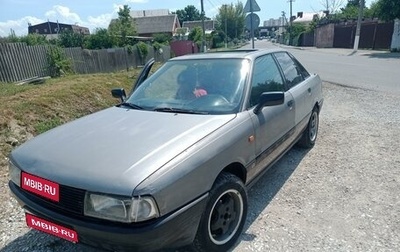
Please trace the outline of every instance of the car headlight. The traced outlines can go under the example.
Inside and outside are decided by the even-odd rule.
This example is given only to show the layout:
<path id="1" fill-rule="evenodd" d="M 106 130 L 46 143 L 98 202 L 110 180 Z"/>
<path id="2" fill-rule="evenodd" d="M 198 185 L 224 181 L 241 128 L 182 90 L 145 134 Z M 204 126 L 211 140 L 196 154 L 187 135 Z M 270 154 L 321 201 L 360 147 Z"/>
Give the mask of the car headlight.
<path id="1" fill-rule="evenodd" d="M 21 179 L 21 171 L 17 166 L 13 164 L 11 160 L 9 158 L 8 162 L 9 172 L 9 179 L 18 186 L 20 187 Z"/>
<path id="2" fill-rule="evenodd" d="M 84 213 L 85 215 L 98 218 L 128 223 L 145 221 L 159 216 L 158 209 L 154 200 L 152 197 L 148 196 L 137 197 L 129 198 L 114 196 L 90 193 L 88 191 L 85 196 Z"/>

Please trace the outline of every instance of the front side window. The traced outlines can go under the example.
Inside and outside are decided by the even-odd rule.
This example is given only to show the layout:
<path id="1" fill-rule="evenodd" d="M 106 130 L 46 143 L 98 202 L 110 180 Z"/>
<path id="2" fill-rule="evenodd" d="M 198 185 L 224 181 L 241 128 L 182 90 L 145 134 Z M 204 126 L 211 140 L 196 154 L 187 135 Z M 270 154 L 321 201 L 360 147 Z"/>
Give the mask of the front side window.
<path id="1" fill-rule="evenodd" d="M 301 70 L 294 60 L 285 52 L 278 52 L 280 53 L 275 53 L 275 56 L 282 69 L 288 88 L 289 89 L 294 86 L 298 84 L 304 80 Z"/>
<path id="2" fill-rule="evenodd" d="M 251 87 L 250 106 L 254 106 L 258 103 L 260 95 L 265 92 L 276 91 L 284 91 L 284 87 L 282 77 L 280 73 L 279 69 L 275 61 L 271 55 L 267 55 L 258 58 L 255 60 L 253 74 L 252 78 Z"/>
<path id="3" fill-rule="evenodd" d="M 201 60 L 198 59 L 194 60 L 173 60 L 168 62 L 140 85 L 129 98 L 127 101 L 148 110 L 165 111 L 188 111 L 209 114 L 216 114 L 237 113 L 242 100 L 244 83 L 248 73 L 249 65 L 247 60 L 237 59 L 207 59 Z"/>

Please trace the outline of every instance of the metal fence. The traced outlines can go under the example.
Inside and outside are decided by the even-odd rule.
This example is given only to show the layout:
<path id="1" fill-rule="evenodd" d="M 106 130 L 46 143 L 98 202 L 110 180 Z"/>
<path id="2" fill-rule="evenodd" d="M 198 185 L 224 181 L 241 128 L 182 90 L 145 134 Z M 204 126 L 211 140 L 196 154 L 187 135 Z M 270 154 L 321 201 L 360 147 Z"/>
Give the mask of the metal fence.
<path id="1" fill-rule="evenodd" d="M 72 68 L 76 74 L 81 74 L 107 72 L 113 72 L 143 65 L 148 59 L 153 58 L 159 62 L 163 62 L 170 58 L 170 46 L 164 46 L 162 50 L 156 51 L 150 46 L 147 47 L 149 52 L 145 60 L 140 59 L 136 46 L 130 53 L 126 48 L 118 48 L 95 50 L 90 50 L 79 48 L 64 48 L 65 55 L 72 60 Z M 0 43 L 0 82 L 16 82 L 37 77 L 42 77 L 50 75 L 47 65 L 47 54 L 49 46 L 43 45 L 29 46 L 24 43 Z"/>

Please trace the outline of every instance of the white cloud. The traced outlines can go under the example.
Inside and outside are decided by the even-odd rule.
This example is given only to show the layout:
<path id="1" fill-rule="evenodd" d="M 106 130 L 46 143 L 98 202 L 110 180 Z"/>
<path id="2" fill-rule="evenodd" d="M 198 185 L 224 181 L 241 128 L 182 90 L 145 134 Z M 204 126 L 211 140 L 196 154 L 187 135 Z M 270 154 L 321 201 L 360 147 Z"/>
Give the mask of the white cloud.
<path id="1" fill-rule="evenodd" d="M 110 13 L 106 13 L 96 16 L 80 17 L 80 15 L 76 13 L 68 7 L 59 5 L 55 5 L 49 10 L 44 14 L 43 19 L 38 18 L 30 16 L 27 16 L 17 20 L 9 20 L 5 22 L 0 22 L 0 37 L 7 37 L 10 33 L 10 28 L 14 31 L 17 36 L 22 36 L 27 35 L 28 31 L 28 23 L 31 23 L 33 25 L 39 24 L 47 21 L 64 23 L 69 24 L 76 24 L 85 27 L 89 28 L 92 33 L 97 28 L 107 28 L 111 20 L 116 17 L 120 7 L 121 9 L 124 5 L 114 4 L 111 10 L 110 8 Z M 124 2 L 137 3 L 144 3 L 148 0 L 127 0 Z"/>
<path id="2" fill-rule="evenodd" d="M 14 31 L 17 36 L 20 36 L 27 35 L 28 31 L 28 27 L 29 23 L 33 25 L 38 24 L 44 22 L 44 20 L 35 17 L 29 16 L 27 16 L 17 20 L 9 20 L 5 22 L 0 22 L 0 36 L 2 37 L 6 37 L 11 34 L 10 33 L 11 29 Z"/>
<path id="3" fill-rule="evenodd" d="M 113 4 L 113 11 L 114 13 L 118 13 L 119 9 L 123 9 L 123 5 L 121 4 Z"/>
<path id="4" fill-rule="evenodd" d="M 76 24 L 75 23 L 81 24 L 83 22 L 82 21 L 78 14 L 71 12 L 71 10 L 67 7 L 59 5 L 54 5 L 56 6 L 53 6 L 52 10 L 46 12 L 45 16 L 53 21 L 54 21 L 58 20 L 59 22 Z"/>
<path id="5" fill-rule="evenodd" d="M 88 19 L 88 23 L 90 27 L 87 27 L 93 32 L 95 28 L 107 28 L 114 14 L 112 13 L 108 14 L 103 14 L 99 16 L 95 17 L 89 16 Z"/>

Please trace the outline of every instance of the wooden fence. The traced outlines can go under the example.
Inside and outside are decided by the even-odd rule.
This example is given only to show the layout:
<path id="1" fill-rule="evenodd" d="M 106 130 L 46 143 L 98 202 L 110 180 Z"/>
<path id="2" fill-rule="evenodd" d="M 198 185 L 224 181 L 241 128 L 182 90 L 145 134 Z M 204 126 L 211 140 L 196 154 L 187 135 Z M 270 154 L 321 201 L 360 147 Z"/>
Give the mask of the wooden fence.
<path id="1" fill-rule="evenodd" d="M 155 51 L 152 46 L 148 46 L 149 52 L 146 60 L 141 60 L 136 47 L 133 47 L 133 51 L 129 53 L 126 48 L 118 48 L 95 50 L 90 50 L 78 48 L 64 48 L 65 55 L 72 60 L 72 66 L 75 73 L 80 74 L 107 72 L 112 72 L 124 70 L 144 64 L 148 59 L 153 58 L 159 62 L 164 62 L 170 58 L 170 47 L 164 46 L 161 51 Z M 49 47 L 45 45 L 28 46 L 24 43 L 0 43 L 0 82 L 16 82 L 36 77 L 42 77 L 50 75 L 47 65 L 47 52 Z"/>

